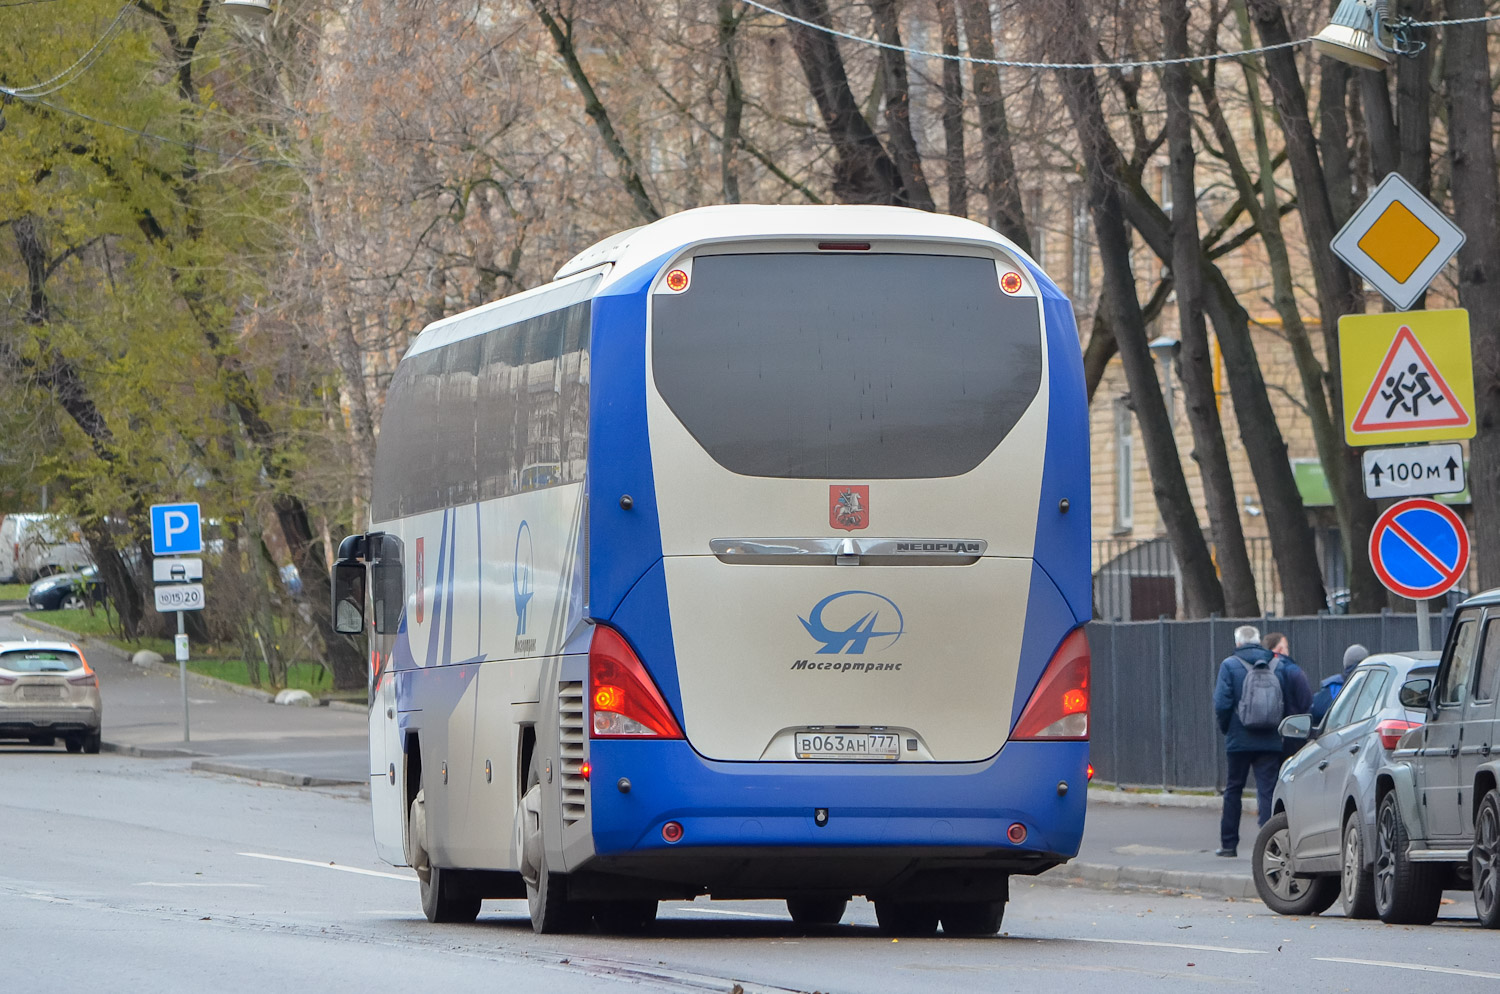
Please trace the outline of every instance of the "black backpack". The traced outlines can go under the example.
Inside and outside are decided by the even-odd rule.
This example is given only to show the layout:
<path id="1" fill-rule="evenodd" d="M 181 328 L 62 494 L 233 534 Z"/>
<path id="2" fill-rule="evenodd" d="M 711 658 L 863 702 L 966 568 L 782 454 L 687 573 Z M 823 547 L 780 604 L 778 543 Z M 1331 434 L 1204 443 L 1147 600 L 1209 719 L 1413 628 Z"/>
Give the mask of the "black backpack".
<path id="1" fill-rule="evenodd" d="M 1251 663 L 1242 659 L 1242 663 L 1247 669 L 1236 711 L 1237 717 L 1246 730 L 1251 732 L 1276 730 L 1285 715 L 1285 705 L 1282 685 L 1277 672 L 1279 660 L 1274 658 L 1269 661 Z"/>

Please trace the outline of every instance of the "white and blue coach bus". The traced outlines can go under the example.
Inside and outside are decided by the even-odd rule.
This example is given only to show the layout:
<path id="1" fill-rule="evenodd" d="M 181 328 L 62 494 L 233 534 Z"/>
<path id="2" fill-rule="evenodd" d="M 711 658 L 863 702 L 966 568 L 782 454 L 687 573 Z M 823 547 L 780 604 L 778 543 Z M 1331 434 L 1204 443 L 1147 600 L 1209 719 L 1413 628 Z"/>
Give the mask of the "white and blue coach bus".
<path id="1" fill-rule="evenodd" d="M 852 894 L 872 898 L 882 928 L 897 934 L 996 932 L 1014 874 L 1035 874 L 1076 856 L 1084 823 L 1088 755 L 1089 451 L 1080 346 L 1069 302 L 1031 260 L 993 230 L 972 221 L 893 207 L 729 206 L 691 210 L 615 236 L 577 255 L 548 285 L 442 320 L 424 329 L 400 364 L 388 391 L 375 458 L 371 532 L 345 538 L 334 574 L 336 627 L 370 637 L 372 804 L 378 854 L 419 873 L 423 910 L 434 921 L 473 920 L 483 898 L 527 898 L 536 930 L 637 930 L 653 921 L 659 899 L 780 898 L 800 923 L 837 923 Z"/>

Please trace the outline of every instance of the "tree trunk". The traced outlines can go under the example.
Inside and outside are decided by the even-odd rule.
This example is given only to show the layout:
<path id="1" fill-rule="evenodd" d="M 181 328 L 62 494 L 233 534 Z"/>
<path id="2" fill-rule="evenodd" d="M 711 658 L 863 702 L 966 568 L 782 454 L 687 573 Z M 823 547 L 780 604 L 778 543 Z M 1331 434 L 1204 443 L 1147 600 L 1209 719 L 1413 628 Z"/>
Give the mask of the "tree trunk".
<path id="1" fill-rule="evenodd" d="M 987 222 L 1029 254 L 1031 246 L 1014 159 L 998 67 L 989 64 L 975 63 L 971 67 L 975 100 L 979 114 L 982 146 L 986 168 L 985 190 L 988 204 Z M 960 0 L 970 56 L 980 59 L 996 58 L 991 22 L 991 8 L 988 0 Z"/>
<path id="2" fill-rule="evenodd" d="M 1186 64 L 1164 66 L 1163 79 L 1172 199 L 1171 226 L 1173 234 L 1170 258 L 1176 289 L 1181 349 L 1179 362 L 1187 415 L 1191 426 L 1202 486 L 1222 582 L 1225 611 L 1232 617 L 1253 617 L 1261 613 L 1240 517 L 1240 512 L 1214 388 L 1213 359 L 1203 312 L 1203 295 L 1195 168 L 1190 101 L 1191 81 Z M 1160 12 L 1167 59 L 1186 57 L 1188 12 L 1184 0 L 1161 0 Z"/>
<path id="3" fill-rule="evenodd" d="M 1469 236 L 1458 254 L 1460 302 L 1470 313 L 1476 409 L 1477 434 L 1471 442 L 1469 487 L 1473 497 L 1473 540 L 1481 588 L 1500 586 L 1500 191 L 1497 187 L 1496 157 L 1492 141 L 1494 102 L 1484 23 L 1446 26 L 1443 69 L 1447 92 L 1452 191 L 1456 222 Z M 1483 0 L 1449 0 L 1445 15 L 1455 19 L 1483 16 L 1486 12 Z"/>
<path id="4" fill-rule="evenodd" d="M 962 64 L 954 59 L 944 59 L 943 64 L 943 123 L 945 147 L 947 198 L 947 212 L 952 215 L 968 217 L 968 188 L 966 165 Z M 935 0 L 942 38 L 942 52 L 955 57 L 960 53 L 958 22 L 953 0 Z"/>
<path id="5" fill-rule="evenodd" d="M 741 202 L 738 172 L 736 158 L 741 138 L 744 98 L 738 61 L 737 40 L 740 18 L 735 0 L 719 0 L 717 27 L 720 53 L 723 63 L 724 97 L 723 128 L 720 138 L 721 156 L 721 188 L 725 203 L 736 204 Z"/>
<path id="6" fill-rule="evenodd" d="M 870 0 L 878 38 L 890 47 L 880 49 L 882 64 L 881 80 L 884 88 L 885 114 L 890 152 L 899 172 L 906 195 L 906 206 L 928 211 L 937 210 L 924 172 L 920 155 L 911 129 L 910 114 L 910 88 L 905 55 L 899 48 L 902 44 L 899 26 L 899 0 Z"/>
<path id="7" fill-rule="evenodd" d="M 1340 315 L 1362 311 L 1363 299 L 1358 281 L 1333 253 L 1330 243 L 1337 230 L 1332 205 L 1310 121 L 1306 93 L 1298 72 L 1295 52 L 1285 47 L 1264 53 L 1267 78 L 1280 120 L 1297 195 L 1297 204 L 1318 296 L 1324 340 L 1330 409 L 1342 413 L 1342 395 L 1337 322 Z M 1328 472 L 1330 486 L 1342 481 L 1342 499 L 1347 502 L 1350 524 L 1341 530 L 1350 587 L 1351 609 L 1358 612 L 1376 611 L 1386 604 L 1385 592 L 1376 579 L 1364 548 L 1374 524 L 1377 509 L 1362 493 L 1359 452 L 1348 446 L 1341 431 L 1336 443 L 1341 454 L 1341 473 Z M 1291 41 L 1283 9 L 1278 0 L 1246 0 L 1248 12 L 1262 45 L 1283 45 Z"/>
<path id="8" fill-rule="evenodd" d="M 909 202 L 899 172 L 855 100 L 835 38 L 828 33 L 788 21 L 795 50 L 835 151 L 833 190 L 840 202 L 897 205 Z M 826 0 L 785 0 L 788 12 L 811 23 L 832 27 Z"/>
<path id="9" fill-rule="evenodd" d="M 1076 131 L 1086 170 L 1088 197 L 1103 267 L 1103 293 L 1101 304 L 1109 313 L 1145 448 L 1156 504 L 1182 574 L 1185 613 L 1192 618 L 1224 611 L 1223 592 L 1191 500 L 1157 376 L 1129 262 L 1131 243 L 1121 203 L 1117 164 L 1118 152 L 1109 136 L 1096 80 L 1088 70 L 1063 70 L 1059 78 Z M 1079 0 L 1066 0 L 1059 35 L 1063 43 L 1062 59 L 1071 62 L 1088 62 L 1090 47 L 1085 40 L 1086 12 Z"/>

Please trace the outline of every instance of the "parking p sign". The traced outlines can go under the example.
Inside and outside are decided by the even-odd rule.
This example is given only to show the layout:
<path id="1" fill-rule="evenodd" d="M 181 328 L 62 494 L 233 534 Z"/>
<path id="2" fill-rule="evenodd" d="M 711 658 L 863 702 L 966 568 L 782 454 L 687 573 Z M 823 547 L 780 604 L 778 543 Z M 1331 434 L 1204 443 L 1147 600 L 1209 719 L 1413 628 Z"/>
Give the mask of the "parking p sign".
<path id="1" fill-rule="evenodd" d="M 155 504 L 150 509 L 153 555 L 158 556 L 183 555 L 202 552 L 201 522 L 199 505 L 195 503 Z"/>

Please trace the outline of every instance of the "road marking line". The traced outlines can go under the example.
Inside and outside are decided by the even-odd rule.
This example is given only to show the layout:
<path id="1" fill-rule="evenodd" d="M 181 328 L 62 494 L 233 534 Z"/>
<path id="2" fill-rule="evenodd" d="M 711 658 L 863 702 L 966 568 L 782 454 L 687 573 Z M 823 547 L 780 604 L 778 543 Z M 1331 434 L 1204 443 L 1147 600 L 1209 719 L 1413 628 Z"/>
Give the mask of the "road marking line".
<path id="1" fill-rule="evenodd" d="M 1500 979 L 1500 973 L 1477 971 L 1458 968 L 1384 961 L 1376 961 L 1350 958 L 1332 957 L 1313 957 L 1318 961 L 1408 970 L 1489 979 Z"/>
<path id="2" fill-rule="evenodd" d="M 143 887 L 189 888 L 201 887 L 206 888 L 243 888 L 252 889 L 261 888 L 265 885 L 255 883 L 209 882 L 165 882 L 145 881 L 139 882 L 134 886 Z"/>
<path id="3" fill-rule="evenodd" d="M 759 913 L 710 908 L 701 908 L 688 906 L 675 908 L 674 910 L 680 912 L 766 919 L 784 920 L 789 921 L 788 916 L 783 914 Z"/>
<path id="4" fill-rule="evenodd" d="M 334 863 L 250 852 L 239 852 L 240 856 L 309 866 L 375 877 L 412 882 L 417 882 L 418 878 L 414 875 L 398 874 L 345 866 Z"/>
<path id="5" fill-rule="evenodd" d="M 1072 937 L 1065 941 L 1070 941 L 1169 948 L 1243 955 L 1253 955 L 1266 954 L 1266 950 L 1247 949 L 1241 948 L 1142 940 L 1115 939 L 1084 937 Z"/>

